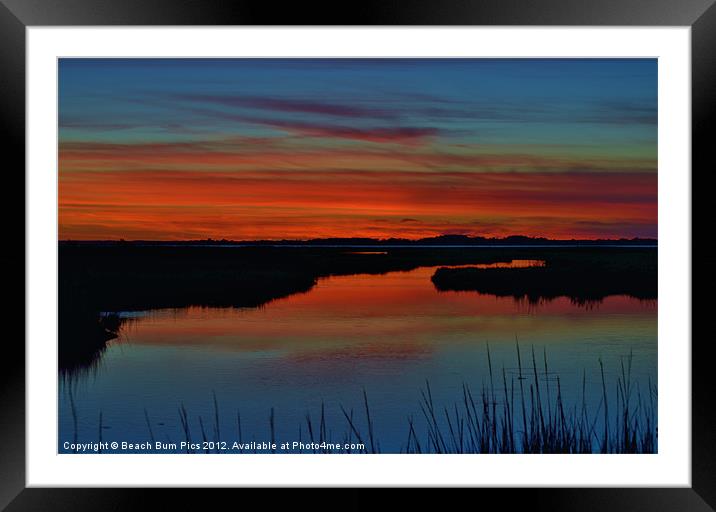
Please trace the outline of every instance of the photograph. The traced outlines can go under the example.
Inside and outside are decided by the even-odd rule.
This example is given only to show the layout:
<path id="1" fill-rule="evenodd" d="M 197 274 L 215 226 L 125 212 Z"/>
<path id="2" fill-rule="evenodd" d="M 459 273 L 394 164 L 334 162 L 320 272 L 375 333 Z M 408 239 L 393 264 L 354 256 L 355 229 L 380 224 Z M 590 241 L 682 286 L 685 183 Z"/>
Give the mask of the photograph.
<path id="1" fill-rule="evenodd" d="M 478 499 L 494 495 L 507 507 L 550 511 L 716 511 L 710 339 L 699 332 L 711 303 L 699 297 L 716 268 L 695 258 L 710 212 L 703 212 L 713 146 L 716 22 L 715 0 L 686 2 L 622 0 L 589 6 L 570 0 L 513 5 L 493 0 L 389 5 L 370 1 L 351 11 L 235 2 L 0 0 L 0 115 L 6 159 L 6 266 L 9 278 L 24 275 L 24 295 L 10 301 L 7 318 L 24 317 L 22 332 L 7 338 L 2 389 L 0 510 L 142 510 L 158 500 L 177 511 L 206 507 L 208 494 L 282 493 L 293 507 L 292 488 L 342 496 L 315 501 L 317 508 L 361 509 L 374 502 L 372 489 L 466 489 Z"/>
<path id="2" fill-rule="evenodd" d="M 659 454 L 658 324 L 659 58 L 268 57 L 234 58 L 58 57 L 57 62 L 57 454 L 291 455 L 457 454 Z"/>

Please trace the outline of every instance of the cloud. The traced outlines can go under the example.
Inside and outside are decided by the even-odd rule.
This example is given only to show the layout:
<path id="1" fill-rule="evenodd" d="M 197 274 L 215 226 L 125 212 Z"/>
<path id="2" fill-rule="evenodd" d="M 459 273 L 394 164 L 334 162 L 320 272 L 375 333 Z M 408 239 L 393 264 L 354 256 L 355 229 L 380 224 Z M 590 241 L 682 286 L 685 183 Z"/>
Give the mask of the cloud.
<path id="1" fill-rule="evenodd" d="M 395 112 L 383 109 L 379 109 L 304 99 L 293 99 L 272 97 L 225 95 L 191 94 L 174 95 L 179 99 L 202 103 L 207 103 L 216 105 L 273 111 L 278 112 L 316 114 L 344 118 L 366 118 L 393 119 L 397 116 Z"/>
<path id="2" fill-rule="evenodd" d="M 380 127 L 363 129 L 332 125 L 324 125 L 304 123 L 276 122 L 265 123 L 273 127 L 312 136 L 330 137 L 356 140 L 379 143 L 418 143 L 429 137 L 437 136 L 439 129 L 430 127 Z"/>
<path id="3" fill-rule="evenodd" d="M 433 127 L 417 126 L 383 126 L 360 128 L 338 124 L 328 123 L 273 119 L 212 111 L 201 111 L 207 115 L 217 116 L 234 121 L 259 125 L 304 136 L 346 139 L 378 143 L 420 143 L 426 138 L 438 135 L 439 130 Z"/>
<path id="4" fill-rule="evenodd" d="M 275 170 L 280 169 L 329 171 L 362 170 L 369 172 L 383 171 L 498 172 L 600 172 L 625 173 L 640 172 L 652 174 L 656 172 L 656 158 L 603 156 L 584 154 L 531 154 L 524 148 L 495 148 L 494 153 L 487 147 L 452 147 L 450 151 L 428 144 L 431 130 L 412 127 L 399 127 L 388 129 L 354 129 L 298 124 L 293 123 L 285 130 L 294 129 L 299 134 L 270 137 L 237 137 L 179 142 L 160 142 L 116 143 L 70 141 L 60 142 L 60 161 L 62 170 L 101 169 L 149 167 L 158 165 L 180 169 L 224 169 L 228 170 L 251 169 Z M 353 141 L 364 141 L 372 144 L 350 145 L 324 144 L 322 140 L 304 139 L 322 130 L 331 130 L 334 137 L 344 136 Z M 384 146 L 373 142 L 404 144 L 400 148 L 393 144 Z"/>
<path id="5" fill-rule="evenodd" d="M 98 131 L 106 131 L 129 130 L 144 127 L 145 125 L 134 123 L 104 122 L 100 122 L 78 119 L 69 119 L 60 117 L 58 125 L 60 129 L 78 129 Z"/>

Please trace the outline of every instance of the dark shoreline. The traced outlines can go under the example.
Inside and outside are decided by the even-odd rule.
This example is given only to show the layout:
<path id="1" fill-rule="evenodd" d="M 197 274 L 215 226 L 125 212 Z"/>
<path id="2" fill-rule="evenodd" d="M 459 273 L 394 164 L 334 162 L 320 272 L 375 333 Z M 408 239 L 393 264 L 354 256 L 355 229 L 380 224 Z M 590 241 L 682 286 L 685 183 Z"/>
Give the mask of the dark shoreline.
<path id="1" fill-rule="evenodd" d="M 614 258 L 607 254 L 592 253 L 578 260 L 558 256 L 548 260 L 544 267 L 520 268 L 439 268 L 430 279 L 439 291 L 471 291 L 503 297 L 512 297 L 518 300 L 527 299 L 531 304 L 566 296 L 574 303 L 582 305 L 599 302 L 611 295 L 626 295 L 643 300 L 657 299 L 658 290 L 656 257 L 630 257 Z"/>
<path id="2" fill-rule="evenodd" d="M 59 334 L 60 368 L 72 371 L 92 364 L 101 354 L 107 341 L 118 333 L 122 321 L 100 316 L 100 312 L 138 311 L 196 306 L 229 307 L 259 307 L 279 298 L 310 291 L 319 278 L 335 275 L 380 274 L 395 271 L 407 271 L 426 266 L 444 267 L 485 263 L 509 262 L 515 259 L 545 260 L 547 267 L 530 269 L 489 269 L 439 270 L 432 281 L 439 290 L 470 290 L 504 296 L 525 297 L 534 301 L 565 295 L 577 303 L 597 301 L 610 294 L 625 294 L 644 299 L 655 299 L 657 288 L 657 249 L 634 247 L 485 247 L 385 247 L 382 254 L 357 254 L 347 250 L 352 247 L 301 246 L 293 247 L 246 246 L 239 251 L 227 251 L 224 247 L 198 246 L 148 246 L 131 243 L 111 244 L 89 244 L 59 243 Z"/>
<path id="3" fill-rule="evenodd" d="M 498 248 L 514 247 L 525 248 L 556 247 L 658 247 L 658 241 L 652 238 L 610 239 L 550 239 L 542 237 L 512 236 L 500 238 L 473 237 L 462 235 L 442 235 L 440 236 L 417 239 L 391 238 L 386 239 L 364 238 L 328 238 L 297 240 L 216 240 L 212 239 L 159 241 L 155 240 L 61 240 L 59 245 L 98 246 L 206 247 L 304 247 L 352 248 L 366 247 L 409 248 L 462 248 L 475 247 Z"/>

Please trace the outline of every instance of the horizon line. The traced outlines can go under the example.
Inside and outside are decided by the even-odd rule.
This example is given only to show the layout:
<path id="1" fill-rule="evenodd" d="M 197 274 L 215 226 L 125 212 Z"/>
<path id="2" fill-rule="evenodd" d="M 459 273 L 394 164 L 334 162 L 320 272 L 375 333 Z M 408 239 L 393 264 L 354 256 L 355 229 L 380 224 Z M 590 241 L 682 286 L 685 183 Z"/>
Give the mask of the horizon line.
<path id="1" fill-rule="evenodd" d="M 492 241 L 525 240 L 556 242 L 599 242 L 658 241 L 657 237 L 644 237 L 592 238 L 551 238 L 540 236 L 516 235 L 510 235 L 503 237 L 474 236 L 454 234 L 446 234 L 434 236 L 417 238 L 405 238 L 396 236 L 385 238 L 347 236 L 343 237 L 305 238 L 281 238 L 252 239 L 204 238 L 191 238 L 161 239 L 139 238 L 133 239 L 121 238 L 89 239 L 80 239 L 72 238 L 58 239 L 58 242 L 100 242 L 131 243 L 142 242 L 165 243 L 189 242 L 194 243 L 206 242 L 254 244 L 259 243 L 304 243 L 343 240 L 367 240 L 377 242 L 401 241 L 411 243 L 429 241 L 439 241 L 443 239 L 457 238 L 472 241 Z"/>

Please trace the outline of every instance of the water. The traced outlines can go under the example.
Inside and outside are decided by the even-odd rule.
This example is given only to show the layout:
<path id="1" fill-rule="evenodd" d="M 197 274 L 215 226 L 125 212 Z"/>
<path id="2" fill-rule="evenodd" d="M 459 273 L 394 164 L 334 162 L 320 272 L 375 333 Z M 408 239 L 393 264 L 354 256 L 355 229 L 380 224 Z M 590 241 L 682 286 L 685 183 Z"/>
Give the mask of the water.
<path id="1" fill-rule="evenodd" d="M 300 439 L 308 441 L 306 414 L 310 414 L 316 431 L 323 403 L 328 435 L 338 443 L 350 429 L 340 407 L 353 412 L 357 427 L 365 434 L 367 430 L 362 392 L 367 394 L 376 437 L 383 452 L 400 452 L 406 445 L 409 415 L 423 435 L 425 422 L 420 407 L 420 391 L 429 380 L 433 399 L 439 410 L 462 400 L 462 383 L 478 391 L 488 380 L 487 345 L 497 374 L 505 367 L 508 380 L 517 383 L 516 340 L 520 343 L 524 366 L 531 366 L 531 351 L 534 346 L 539 371 L 544 372 L 543 352 L 547 355 L 549 375 L 541 374 L 543 392 L 557 393 L 555 375 L 559 375 L 563 395 L 567 404 L 581 400 L 583 373 L 586 377 L 587 402 L 596 412 L 602 395 L 599 359 L 603 361 L 611 396 L 623 359 L 633 352 L 632 378 L 646 395 L 649 382 L 657 384 L 657 303 L 617 295 L 587 307 L 575 305 L 565 298 L 535 304 L 471 292 L 438 292 L 429 279 L 437 267 L 424 267 L 411 271 L 372 275 L 363 274 L 322 278 L 311 291 L 276 300 L 260 308 L 192 308 L 128 314 L 120 338 L 111 342 L 96 368 L 59 383 L 59 451 L 76 436 L 69 392 L 76 410 L 78 442 L 98 441 L 101 410 L 103 441 L 149 441 L 146 410 L 155 440 L 179 442 L 185 437 L 178 411 L 182 404 L 187 412 L 192 439 L 202 440 L 200 416 L 208 439 L 215 437 L 213 392 L 218 400 L 220 437 L 228 442 L 238 441 L 237 411 L 241 417 L 242 441 L 270 441 L 270 413 L 274 411 L 274 437 L 277 443 Z M 533 265 L 539 262 L 517 262 L 513 265 Z"/>

